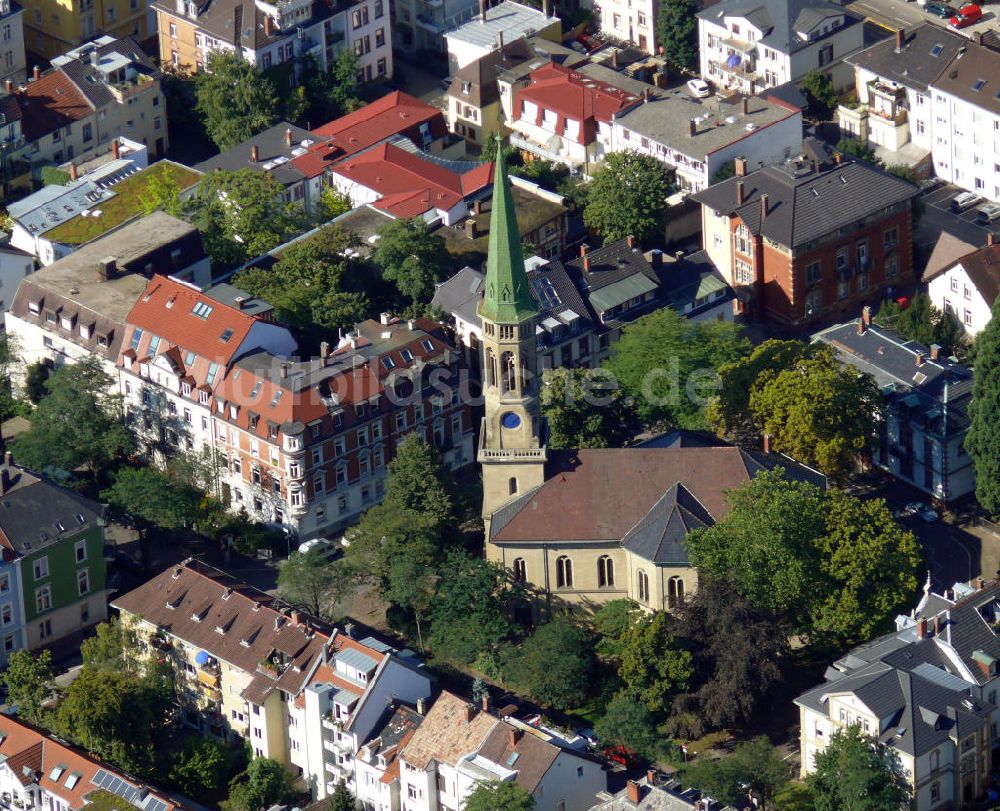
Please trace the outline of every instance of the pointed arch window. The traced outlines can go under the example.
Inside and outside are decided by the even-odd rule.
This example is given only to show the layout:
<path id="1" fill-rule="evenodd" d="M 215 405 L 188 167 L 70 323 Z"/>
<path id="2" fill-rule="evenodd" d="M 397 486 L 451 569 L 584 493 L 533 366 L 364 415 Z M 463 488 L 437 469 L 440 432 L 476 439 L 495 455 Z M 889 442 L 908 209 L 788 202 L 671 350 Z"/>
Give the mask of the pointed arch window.
<path id="1" fill-rule="evenodd" d="M 509 477 L 509 495 L 516 495 L 518 491 L 518 482 L 516 477 Z"/>
<path id="2" fill-rule="evenodd" d="M 504 352 L 501 356 L 501 393 L 516 392 L 519 387 L 516 360 L 513 352 Z"/>
<path id="3" fill-rule="evenodd" d="M 497 371 L 497 358 L 492 348 L 487 348 L 486 353 L 486 365 L 487 385 L 493 387 L 497 385 L 497 380 L 498 376 Z"/>
<path id="4" fill-rule="evenodd" d="M 667 591 L 668 608 L 678 608 L 684 605 L 684 583 L 682 578 L 678 576 L 673 576 L 668 579 Z"/>
<path id="5" fill-rule="evenodd" d="M 648 575 L 645 571 L 639 570 L 637 572 L 637 588 L 638 598 L 640 601 L 648 604 L 650 599 L 649 592 L 649 582 Z"/>
<path id="6" fill-rule="evenodd" d="M 566 556 L 560 556 L 556 561 L 556 582 L 557 588 L 573 588 L 573 568 L 572 561 Z"/>
<path id="7" fill-rule="evenodd" d="M 515 582 L 522 583 L 527 582 L 526 573 L 526 561 L 522 558 L 515 558 L 512 565 L 513 578 Z"/>
<path id="8" fill-rule="evenodd" d="M 603 588 L 614 587 L 614 561 L 609 555 L 602 555 L 597 562 L 598 587 Z"/>

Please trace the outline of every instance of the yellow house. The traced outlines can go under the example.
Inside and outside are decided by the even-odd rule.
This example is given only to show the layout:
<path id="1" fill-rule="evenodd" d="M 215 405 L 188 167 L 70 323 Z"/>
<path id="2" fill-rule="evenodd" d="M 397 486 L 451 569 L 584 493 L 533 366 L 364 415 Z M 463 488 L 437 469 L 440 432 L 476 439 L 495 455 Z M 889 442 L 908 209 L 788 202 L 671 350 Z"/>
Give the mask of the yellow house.
<path id="1" fill-rule="evenodd" d="M 140 41 L 145 39 L 150 33 L 147 26 L 147 4 L 138 0 L 26 0 L 22 3 L 24 11 L 25 46 L 28 52 L 50 58 L 60 55 L 100 34 L 109 34 L 115 37 L 131 36 Z"/>
<path id="2" fill-rule="evenodd" d="M 503 153 L 498 150 L 485 290 L 478 307 L 483 326 L 483 390 L 486 412 L 480 437 L 479 461 L 482 465 L 487 558 L 504 565 L 538 597 L 534 613 L 548 614 L 561 608 L 579 606 L 591 609 L 616 598 L 631 598 L 649 610 L 675 610 L 697 586 L 697 573 L 688 560 L 684 540 L 692 529 L 709 526 L 728 512 L 725 492 L 748 481 L 762 471 L 781 466 L 825 486 L 824 478 L 778 455 L 752 453 L 726 445 L 680 446 L 551 451 L 545 445 L 545 424 L 540 416 L 536 326 L 540 314 L 525 271 Z"/>

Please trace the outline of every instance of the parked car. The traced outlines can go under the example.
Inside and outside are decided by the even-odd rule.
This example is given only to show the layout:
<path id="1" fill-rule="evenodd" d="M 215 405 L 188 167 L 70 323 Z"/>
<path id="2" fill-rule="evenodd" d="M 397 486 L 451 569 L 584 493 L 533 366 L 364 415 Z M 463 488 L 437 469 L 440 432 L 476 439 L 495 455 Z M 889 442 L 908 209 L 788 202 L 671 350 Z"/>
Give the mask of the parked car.
<path id="1" fill-rule="evenodd" d="M 323 538 L 314 538 L 304 542 L 298 547 L 298 551 L 303 554 L 313 552 L 317 552 L 329 560 L 332 560 L 343 553 L 343 549 L 337 541 Z"/>
<path id="2" fill-rule="evenodd" d="M 929 507 L 922 510 L 917 514 L 922 520 L 928 523 L 934 523 L 939 519 L 939 515 L 937 511 Z"/>
<path id="3" fill-rule="evenodd" d="M 950 20 L 949 25 L 954 28 L 960 29 L 979 22 L 983 15 L 980 5 L 975 4 L 969 4 L 960 8 L 958 12 Z"/>
<path id="4" fill-rule="evenodd" d="M 971 192 L 962 192 L 954 197 L 951 202 L 951 209 L 956 212 L 963 212 L 982 202 L 982 198 Z"/>
<path id="5" fill-rule="evenodd" d="M 945 19 L 951 18 L 955 13 L 956 10 L 952 7 L 944 3 L 938 2 L 928 2 L 925 6 L 925 11 L 935 16 Z"/>
<path id="6" fill-rule="evenodd" d="M 695 98 L 705 98 L 711 96 L 712 92 L 708 83 L 701 79 L 692 79 L 687 82 L 687 85 L 689 91 Z"/>
<path id="7" fill-rule="evenodd" d="M 981 207 L 978 212 L 977 219 L 981 224 L 988 225 L 1000 219 L 1000 203 L 990 203 Z"/>

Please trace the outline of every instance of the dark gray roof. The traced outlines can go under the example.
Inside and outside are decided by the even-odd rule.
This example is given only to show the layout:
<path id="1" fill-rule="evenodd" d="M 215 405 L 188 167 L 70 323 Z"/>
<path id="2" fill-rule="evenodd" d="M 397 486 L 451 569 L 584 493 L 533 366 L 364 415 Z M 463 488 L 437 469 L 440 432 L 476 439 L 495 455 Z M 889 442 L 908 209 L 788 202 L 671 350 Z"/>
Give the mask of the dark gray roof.
<path id="1" fill-rule="evenodd" d="M 841 360 L 872 376 L 881 388 L 888 404 L 896 409 L 907 410 L 913 420 L 941 435 L 949 435 L 965 431 L 969 424 L 968 408 L 971 401 L 973 377 L 969 369 L 942 356 L 936 361 L 930 360 L 931 354 L 929 347 L 914 341 L 909 341 L 889 330 L 873 324 L 860 333 L 857 320 L 831 327 L 814 336 L 814 341 L 820 341 L 834 348 Z M 917 365 L 918 355 L 924 359 L 921 365 Z"/>
<path id="2" fill-rule="evenodd" d="M 762 94 L 765 98 L 773 100 L 776 99 L 804 111 L 808 104 L 808 100 L 800 88 L 792 82 L 787 82 L 765 90 Z"/>
<path id="3" fill-rule="evenodd" d="M 934 89 L 950 94 L 977 107 L 982 108 L 994 115 L 1000 115 L 1000 54 L 990 48 L 967 40 L 961 53 L 956 52 L 953 58 L 934 80 Z"/>
<path id="4" fill-rule="evenodd" d="M 742 177 L 734 177 L 692 195 L 694 200 L 727 215 L 738 215 L 754 235 L 760 234 L 784 246 L 797 247 L 828 236 L 842 226 L 854 223 L 883 209 L 910 200 L 920 193 L 916 186 L 863 162 L 851 161 L 815 171 L 806 167 L 784 166 L 769 166 Z M 768 212 L 762 221 L 760 199 L 765 193 L 768 198 Z M 737 204 L 737 183 L 743 183 L 743 203 Z"/>
<path id="5" fill-rule="evenodd" d="M 260 316 L 273 311 L 274 307 L 268 302 L 252 295 L 228 283 L 218 283 L 204 290 L 203 295 L 225 304 L 237 308 L 250 315 Z"/>
<path id="6" fill-rule="evenodd" d="M 937 25 L 926 23 L 910 31 L 905 31 L 905 46 L 897 53 L 895 36 L 885 39 L 866 49 L 847 57 L 845 61 L 852 65 L 869 71 L 880 77 L 924 92 L 930 84 L 949 63 L 962 45 L 969 45 L 968 39 Z"/>
<path id="7" fill-rule="evenodd" d="M 804 39 L 798 36 L 798 32 L 808 32 L 825 19 L 832 16 L 843 16 L 845 20 L 844 27 L 856 24 L 860 21 L 842 7 L 822 0 L 723 0 L 699 12 L 697 17 L 721 26 L 726 15 L 746 18 L 764 33 L 757 43 L 789 54 L 814 44 L 818 38 Z M 843 28 L 826 33 L 827 38 Z"/>
<path id="8" fill-rule="evenodd" d="M 12 464 L 0 466 L 0 476 L 9 477 L 9 489 L 0 495 L 0 529 L 6 546 L 19 555 L 29 555 L 101 524 L 102 509 L 100 505 L 76 492 Z"/>
<path id="9" fill-rule="evenodd" d="M 654 447 L 658 448 L 677 447 L 725 447 L 728 443 L 707 431 L 697 431 L 686 429 L 677 429 L 667 433 L 657 436 L 639 443 L 639 447 Z"/>
<path id="10" fill-rule="evenodd" d="M 594 313 L 594 321 L 598 320 L 597 314 L 602 308 L 594 305 L 593 293 L 612 284 L 636 277 L 644 277 L 658 286 L 659 278 L 637 244 L 630 248 L 627 240 L 620 240 L 589 251 L 585 257 L 577 257 L 563 265 L 574 284 L 582 293 Z M 645 306 L 631 310 L 627 313 L 630 320 L 662 305 L 658 295 Z M 550 265 L 558 267 L 563 264 L 555 259 Z"/>
<path id="11" fill-rule="evenodd" d="M 712 517 L 684 485 L 677 483 L 671 487 L 642 519 L 622 540 L 622 546 L 639 556 L 657 565 L 669 565 L 688 566 L 689 562 L 684 541 L 690 530 L 711 526 L 715 523 Z"/>
<path id="12" fill-rule="evenodd" d="M 140 74 L 151 75 L 158 73 L 152 61 L 131 37 L 123 37 L 110 43 L 92 48 L 83 47 L 78 50 L 80 54 L 79 58 L 71 58 L 65 61 L 55 59 L 55 62 L 95 108 L 100 108 L 115 103 L 116 99 L 107 85 L 101 72 L 92 65 L 91 53 L 96 50 L 98 59 L 114 54 L 121 55 L 130 61 Z"/>
<path id="13" fill-rule="evenodd" d="M 197 165 L 196 170 L 207 173 L 217 169 L 231 171 L 248 168 L 260 172 L 268 171 L 282 185 L 287 186 L 299 181 L 305 177 L 290 160 L 304 151 L 306 147 L 318 141 L 328 140 L 288 122 L 280 122 L 272 127 L 221 153 Z M 258 148 L 259 162 L 251 161 L 253 145 Z M 291 147 L 286 140 L 286 130 L 291 130 Z"/>
<path id="14" fill-rule="evenodd" d="M 701 250 L 686 256 L 677 261 L 664 263 L 658 270 L 661 292 L 665 304 L 675 309 L 682 314 L 695 315 L 707 308 L 713 308 L 723 303 L 731 301 L 734 296 L 733 290 L 711 260 L 707 251 Z M 709 301 L 698 302 L 711 293 L 722 293 Z M 691 312 L 685 313 L 685 308 L 688 304 L 692 306 Z"/>

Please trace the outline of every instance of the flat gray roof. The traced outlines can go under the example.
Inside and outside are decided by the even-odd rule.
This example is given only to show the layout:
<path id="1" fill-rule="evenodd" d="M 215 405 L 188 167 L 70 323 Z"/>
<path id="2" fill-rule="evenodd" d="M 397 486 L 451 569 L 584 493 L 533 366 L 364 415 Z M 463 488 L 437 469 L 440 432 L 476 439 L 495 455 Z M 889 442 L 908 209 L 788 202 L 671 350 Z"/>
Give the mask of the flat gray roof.
<path id="1" fill-rule="evenodd" d="M 478 15 L 468 22 L 446 34 L 446 38 L 490 49 L 496 43 L 499 33 L 503 32 L 504 38 L 508 41 L 524 36 L 529 36 L 552 24 L 560 22 L 558 17 L 547 17 L 542 11 L 507 0 L 487 9 L 485 23 Z"/>

